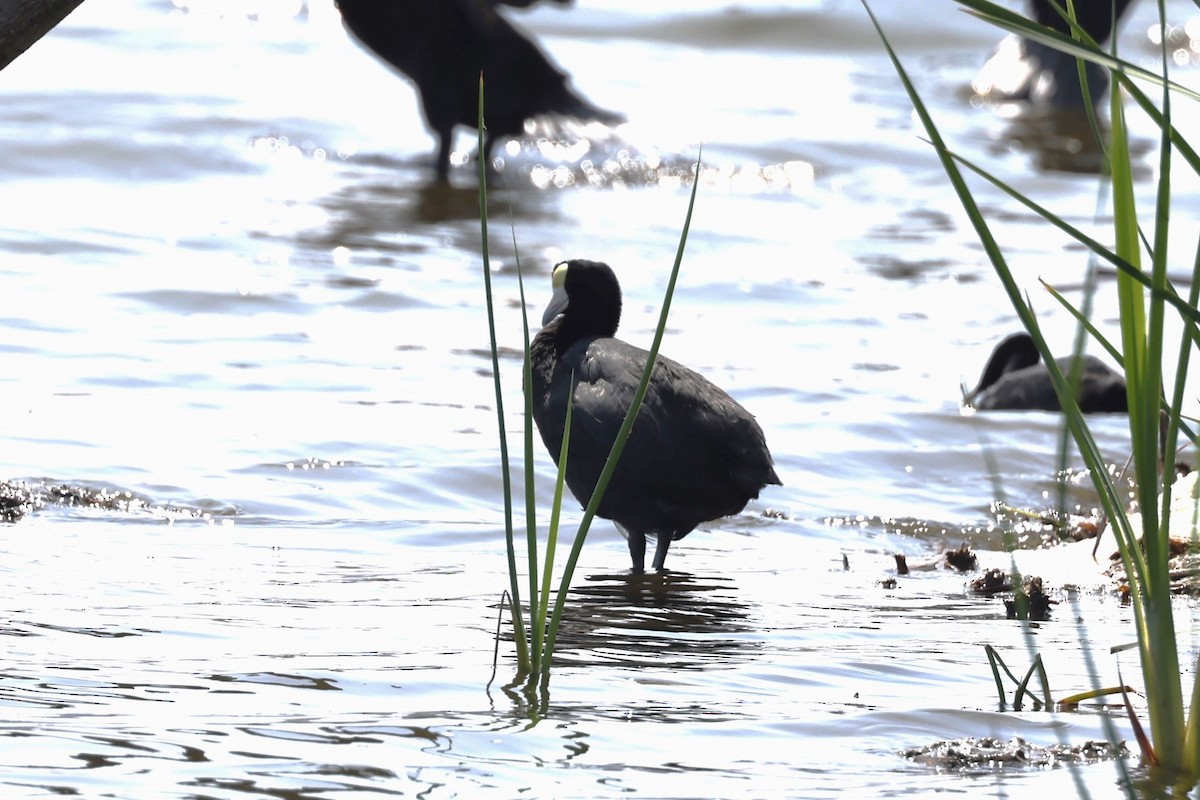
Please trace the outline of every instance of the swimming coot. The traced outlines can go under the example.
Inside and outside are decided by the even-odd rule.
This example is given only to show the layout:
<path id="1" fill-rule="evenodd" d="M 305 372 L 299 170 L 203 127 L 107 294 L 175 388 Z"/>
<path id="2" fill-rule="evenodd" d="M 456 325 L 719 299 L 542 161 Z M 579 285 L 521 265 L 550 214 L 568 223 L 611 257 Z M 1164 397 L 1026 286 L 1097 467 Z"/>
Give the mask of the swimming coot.
<path id="1" fill-rule="evenodd" d="M 523 132 L 524 121 L 539 114 L 555 114 L 610 123 L 620 121 L 620 115 L 594 107 L 567 87 L 567 76 L 554 67 L 539 49 L 495 10 L 496 0 L 336 0 L 346 28 L 367 48 L 417 85 L 426 122 L 437 137 L 436 168 L 440 180 L 448 176 L 454 128 L 458 125 L 477 127 L 479 82 L 482 71 L 485 83 L 485 158 L 498 140 Z M 530 6 L 534 0 L 510 0 L 509 5 Z"/>
<path id="2" fill-rule="evenodd" d="M 1006 337 L 996 348 L 986 365 L 977 387 L 968 395 L 967 402 L 979 410 L 1035 410 L 1060 411 L 1061 407 L 1047 368 L 1040 361 L 1040 355 L 1031 337 L 1024 332 Z M 1125 380 L 1094 356 L 1082 356 L 1077 398 L 1081 411 L 1085 413 L 1128 411 Z M 1070 356 L 1057 359 L 1060 370 L 1067 379 L 1075 361 Z"/>
<path id="3" fill-rule="evenodd" d="M 636 422 L 598 509 L 599 516 L 612 520 L 627 538 L 634 571 L 643 571 L 647 533 L 658 538 L 652 567 L 661 571 L 671 541 L 684 537 L 702 522 L 737 513 L 767 485 L 780 484 L 760 426 L 748 412 L 721 389 L 697 373 L 660 355 Z M 557 462 L 565 425 L 568 394 L 573 398 L 573 419 L 567 458 L 566 484 L 582 505 L 589 500 L 648 361 L 648 352 L 615 338 L 621 311 L 621 292 L 614 271 L 604 263 L 574 259 L 557 265 L 553 273 L 553 296 L 543 318 L 543 327 L 531 343 L 533 414 L 544 443 Z"/>

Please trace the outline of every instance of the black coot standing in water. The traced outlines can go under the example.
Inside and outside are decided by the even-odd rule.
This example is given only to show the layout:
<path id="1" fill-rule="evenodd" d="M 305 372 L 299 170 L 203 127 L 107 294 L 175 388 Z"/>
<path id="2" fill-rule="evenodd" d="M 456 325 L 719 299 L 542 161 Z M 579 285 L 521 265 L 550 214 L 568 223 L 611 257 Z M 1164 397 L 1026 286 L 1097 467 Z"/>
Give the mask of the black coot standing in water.
<path id="1" fill-rule="evenodd" d="M 568 88 L 566 75 L 553 66 L 543 53 L 495 10 L 496 0 L 336 0 L 346 28 L 369 50 L 415 83 L 419 93 L 426 122 L 438 139 L 435 163 L 438 177 L 444 180 L 448 175 L 454 128 L 460 124 L 473 128 L 477 126 L 479 81 L 482 71 L 485 83 L 485 158 L 498 140 L 523 132 L 524 121 L 540 114 L 553 114 L 612 123 L 622 120 L 619 115 L 593 106 Z M 511 0 L 510 5 L 529 6 L 535 0 Z"/>
<path id="2" fill-rule="evenodd" d="M 720 388 L 690 369 L 660 355 L 636 422 L 597 512 L 614 522 L 628 540 L 634 571 L 643 572 L 647 533 L 658 538 L 653 567 L 661 571 L 671 541 L 682 538 L 702 522 L 737 513 L 767 485 L 780 484 L 761 428 L 749 413 Z M 554 295 L 543 317 L 543 327 L 531 344 L 534 417 L 546 447 L 557 461 L 565 425 L 568 394 L 573 397 L 572 426 L 567 457 L 566 484 L 582 505 L 588 502 L 648 361 L 648 352 L 615 338 L 621 311 L 621 293 L 614 271 L 606 264 L 581 259 L 558 264 L 553 273 Z"/>
<path id="3" fill-rule="evenodd" d="M 979 410 L 1033 410 L 1060 411 L 1061 407 L 1050 376 L 1031 337 L 1025 333 L 1018 333 L 1005 338 L 996 348 L 986 365 L 977 387 L 968 395 L 967 402 Z M 1093 356 L 1082 356 L 1077 401 L 1083 413 L 1110 412 L 1128 413 L 1126 385 L 1123 377 Z M 1068 377 L 1075 361 L 1071 356 L 1056 359 L 1063 376 Z"/>

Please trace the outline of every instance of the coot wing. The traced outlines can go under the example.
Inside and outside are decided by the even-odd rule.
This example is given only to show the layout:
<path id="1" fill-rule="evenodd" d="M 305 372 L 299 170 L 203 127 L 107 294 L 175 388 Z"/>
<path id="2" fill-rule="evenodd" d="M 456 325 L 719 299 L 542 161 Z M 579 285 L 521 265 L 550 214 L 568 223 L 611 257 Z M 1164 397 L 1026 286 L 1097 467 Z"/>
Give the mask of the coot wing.
<path id="1" fill-rule="evenodd" d="M 750 414 L 718 387 L 696 373 L 661 355 L 639 415 L 601 508 L 601 514 L 642 530 L 658 531 L 668 527 L 681 536 L 700 522 L 739 512 L 767 483 L 778 483 L 761 429 Z M 592 340 L 579 364 L 573 396 L 574 416 L 568 460 L 568 480 L 573 492 L 584 503 L 589 496 L 634 395 L 649 353 L 615 339 Z M 580 454 L 573 462 L 570 452 Z"/>

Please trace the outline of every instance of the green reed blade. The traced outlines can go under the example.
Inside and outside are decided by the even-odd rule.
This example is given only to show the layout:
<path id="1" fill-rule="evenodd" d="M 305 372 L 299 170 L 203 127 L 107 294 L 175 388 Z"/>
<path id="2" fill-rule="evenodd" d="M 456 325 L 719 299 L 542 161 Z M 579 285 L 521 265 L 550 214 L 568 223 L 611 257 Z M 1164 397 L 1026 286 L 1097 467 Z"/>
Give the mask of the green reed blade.
<path id="1" fill-rule="evenodd" d="M 547 540 L 540 605 L 537 614 L 535 624 L 544 630 L 548 621 L 553 567 L 564 495 L 571 428 L 573 417 L 573 393 L 568 393 L 564 430 L 561 444 Z M 548 671 L 551 654 L 547 651 L 542 654 L 542 660 Z M 572 385 L 575 377 L 572 373 Z"/>
<path id="2" fill-rule="evenodd" d="M 1178 295 L 1169 283 L 1164 287 L 1155 287 L 1151 278 L 1116 252 L 1069 223 L 1051 211 L 1017 190 L 1001 179 L 964 157 L 951 151 L 947 154 L 956 162 L 984 179 L 1080 243 L 1092 253 L 1110 263 L 1120 272 L 1147 288 L 1153 296 L 1160 297 L 1181 315 L 1187 323 L 1194 325 L 1200 323 L 1200 310 Z"/>
<path id="3" fill-rule="evenodd" d="M 543 629 L 532 616 L 539 605 L 536 577 L 538 561 L 536 491 L 535 481 L 532 395 L 526 391 L 523 395 L 523 450 L 527 560 L 526 566 L 529 583 L 530 624 L 532 643 L 530 650 L 530 674 L 535 674 L 539 667 L 539 659 Z M 510 205 L 510 224 L 521 314 L 523 342 L 522 384 L 525 388 L 531 385 L 532 373 L 530 341 L 531 341 L 524 281 Z M 479 158 L 483 161 L 484 155 L 481 150 Z"/>
<path id="4" fill-rule="evenodd" d="M 985 652 L 988 658 L 999 699 L 1000 706 L 1004 708 L 1006 701 L 1003 683 L 1000 674 L 1001 665 L 1007 673 L 1008 669 L 996 650 L 989 644 L 984 644 Z"/>
<path id="5" fill-rule="evenodd" d="M 479 166 L 479 195 L 483 269 L 488 322 L 501 456 L 507 554 L 509 569 L 512 619 L 519 671 L 525 673 L 531 669 L 530 656 L 522 613 L 515 553 L 511 476 L 505 424 L 502 387 L 495 322 L 493 288 L 492 290 L 487 218 L 486 161 L 484 154 L 484 80 L 481 72 L 479 86 L 478 118 Z"/>
<path id="6" fill-rule="evenodd" d="M 685 249 L 699 183 L 701 178 L 702 152 L 701 147 L 697 158 L 694 180 L 675 258 L 664 295 L 658 323 L 649 352 L 648 361 L 629 409 L 626 414 L 586 508 L 562 575 L 545 646 L 546 655 L 543 662 L 543 681 L 548 683 L 550 657 L 553 651 L 570 583 L 588 531 L 632 429 L 646 393 L 664 334 L 672 300 Z"/>
<path id="7" fill-rule="evenodd" d="M 537 581 L 538 563 L 537 519 L 535 488 L 533 421 L 533 400 L 531 392 L 523 391 L 524 405 L 523 424 L 525 509 L 527 556 L 526 568 L 529 582 L 529 603 L 531 618 L 530 623 L 532 642 L 530 653 L 530 674 L 536 674 L 539 666 L 544 627 L 540 622 L 541 618 L 534 618 L 533 613 L 540 606 Z M 532 375 L 529 325 L 526 300 L 523 283 L 523 275 L 518 256 L 515 260 L 518 283 L 523 333 L 523 387 L 531 387 Z M 513 233 L 515 254 L 515 227 Z"/>
<path id="8" fill-rule="evenodd" d="M 1155 124 L 1159 128 L 1168 132 L 1170 140 L 1177 153 L 1184 158 L 1195 173 L 1200 174 L 1200 155 L 1168 120 L 1164 119 L 1162 113 L 1147 94 L 1127 76 L 1118 72 L 1114 77 L 1114 85 L 1119 84 L 1122 90 L 1135 100 L 1140 108 Z"/>
<path id="9" fill-rule="evenodd" d="M 1079 39 L 1047 27 L 988 0 L 956 0 L 970 14 L 995 26 L 1050 47 L 1067 54 L 1157 85 L 1163 85 L 1171 90 L 1195 99 L 1200 99 L 1200 93 L 1183 85 L 1171 82 L 1164 77 L 1131 62 L 1120 59 L 1098 47 L 1087 32 L 1072 23 L 1072 34 L 1077 35 Z"/>
<path id="10" fill-rule="evenodd" d="M 1032 337 L 1044 359 L 1065 412 L 1065 418 L 1086 465 L 1096 479 L 1100 503 L 1115 525 L 1123 524 L 1117 513 L 1121 507 L 1121 499 L 1105 468 L 1105 462 L 1085 423 L 1066 381 L 1052 358 L 1032 309 L 1023 296 L 983 215 L 957 166 L 957 160 L 953 157 L 899 59 L 866 1 L 861 0 L 901 81 L 950 182 L 972 225 L 978 238 L 1024 327 Z"/>
<path id="11" fill-rule="evenodd" d="M 1163 764 L 1183 768 L 1185 759 L 1183 748 L 1185 729 L 1178 653 L 1170 589 L 1169 558 L 1170 481 L 1162 487 L 1162 507 L 1158 507 L 1160 411 L 1163 391 L 1162 379 L 1164 306 L 1158 297 L 1152 296 L 1145 310 L 1144 292 L 1140 287 L 1133 289 L 1132 312 L 1143 312 L 1127 325 L 1123 296 L 1122 325 L 1127 355 L 1130 341 L 1138 342 L 1143 362 L 1134 364 L 1137 373 L 1128 376 L 1130 403 L 1130 426 L 1145 548 L 1132 548 L 1143 570 L 1141 592 L 1132 596 L 1152 735 L 1157 755 Z M 1162 121 L 1154 216 L 1154 244 L 1151 254 L 1151 285 L 1161 289 L 1166 285 L 1170 195 L 1171 148 L 1170 144 L 1171 94 L 1164 83 L 1161 101 Z M 1134 225 L 1123 216 L 1133 214 L 1132 170 L 1128 168 L 1128 147 L 1121 90 L 1112 92 L 1113 148 L 1122 148 L 1113 158 L 1114 208 L 1118 252 L 1129 258 L 1128 228 Z M 1165 35 L 1160 50 L 1162 77 L 1167 79 L 1170 62 Z M 1116 205 L 1117 198 L 1127 194 L 1126 208 Z M 1159 23 L 1163 25 L 1165 9 L 1159 0 Z M 1118 291 L 1127 288 L 1118 278 Z"/>
<path id="12" fill-rule="evenodd" d="M 524 477 L 527 559 L 526 568 L 529 585 L 530 624 L 532 641 L 530 652 L 530 675 L 538 672 L 544 626 L 533 615 L 539 604 L 537 577 L 538 567 L 537 516 L 535 489 L 533 397 L 530 391 L 523 391 L 524 408 L 523 413 Z M 529 323 L 523 281 L 523 275 L 518 255 L 515 259 L 523 334 L 522 387 L 531 387 L 532 376 Z M 516 252 L 515 226 L 513 230 L 514 252 Z"/>
<path id="13" fill-rule="evenodd" d="M 1101 345 L 1109 356 L 1123 369 L 1123 356 L 1102 332 L 1093 324 L 1088 316 L 1067 299 L 1053 286 L 1039 279 L 1039 281 L 1049 294 L 1056 300 L 1065 311 L 1071 315 L 1084 330 L 1089 338 Z"/>

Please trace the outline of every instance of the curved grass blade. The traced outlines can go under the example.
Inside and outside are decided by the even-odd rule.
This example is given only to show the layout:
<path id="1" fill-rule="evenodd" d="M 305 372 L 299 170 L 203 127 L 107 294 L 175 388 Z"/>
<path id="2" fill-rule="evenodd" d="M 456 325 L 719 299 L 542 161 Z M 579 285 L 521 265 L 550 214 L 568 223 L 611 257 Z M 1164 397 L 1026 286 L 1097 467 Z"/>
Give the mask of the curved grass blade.
<path id="1" fill-rule="evenodd" d="M 950 152 L 895 52 L 866 1 L 861 0 L 907 93 L 931 143 L 960 201 L 1020 320 L 1033 339 L 1044 359 L 1065 413 L 1065 418 L 1086 465 L 1097 479 L 1099 500 L 1106 513 L 1116 526 L 1128 524 L 1120 517 L 1121 499 L 1112 481 L 1108 478 L 1104 460 L 1086 425 L 1064 377 L 1052 358 L 1033 311 L 1018 286 L 989 227 L 957 167 L 957 161 Z"/>
<path id="2" fill-rule="evenodd" d="M 1079 704 L 1085 701 L 1102 697 L 1133 691 L 1132 687 L 1123 685 L 1099 688 L 1070 695 L 1057 701 L 1056 706 L 1059 710 L 1067 711 L 1076 710 Z"/>
<path id="3" fill-rule="evenodd" d="M 1071 22 L 1072 33 L 1079 36 L 1078 40 L 987 0 L 957 0 L 960 5 L 965 7 L 967 13 L 1002 29 L 1075 57 L 1098 65 L 1166 88 L 1200 101 L 1200 93 L 1183 85 L 1169 81 L 1164 77 L 1133 63 L 1116 57 L 1099 48 L 1084 29 Z"/>
<path id="4" fill-rule="evenodd" d="M 630 434 L 646 393 L 664 334 L 671 304 L 684 253 L 700 179 L 702 160 L 702 147 L 698 153 L 693 184 L 677 251 L 664 296 L 658 323 L 649 352 L 648 362 L 633 399 L 585 510 L 571 551 L 566 562 L 547 635 L 542 672 L 544 686 L 549 679 L 549 667 L 571 580 L 591 523 L 618 462 L 621 453 Z"/>
<path id="5" fill-rule="evenodd" d="M 495 395 L 499 431 L 504 501 L 506 545 L 510 580 L 510 605 L 518 663 L 518 672 L 525 673 L 531 669 L 530 654 L 521 607 L 518 576 L 516 563 L 510 466 L 504 417 L 503 395 L 495 324 L 494 303 L 488 242 L 486 168 L 484 154 L 484 79 L 481 72 L 479 84 L 478 123 L 480 155 L 479 159 L 479 196 L 482 245 L 482 259 Z"/>
<path id="6" fill-rule="evenodd" d="M 1026 674 L 1018 686 L 1014 696 L 1014 710 L 1020 710 L 1019 698 L 1023 692 L 1034 698 L 1034 703 L 1043 708 L 1052 708 L 1052 703 L 1048 681 L 1040 653 L 1035 655 L 1034 660 Z M 1039 677 L 1042 687 L 1043 697 L 1040 699 L 1027 689 L 1028 684 L 1035 672 Z"/>
<path id="7" fill-rule="evenodd" d="M 538 626 L 545 628 L 548 620 L 548 616 L 553 567 L 563 501 L 566 471 L 569 454 L 569 444 L 573 413 L 573 393 L 568 393 L 564 430 L 560 450 L 556 480 L 547 539 L 547 543 L 540 604 L 535 619 Z M 544 656 L 545 664 L 549 663 L 550 653 L 546 652 Z"/>
<path id="8" fill-rule="evenodd" d="M 1077 241 L 1097 256 L 1112 264 L 1119 272 L 1138 282 L 1151 291 L 1153 296 L 1160 297 L 1171 306 L 1191 325 L 1200 324 L 1200 310 L 1179 295 L 1169 283 L 1164 287 L 1155 287 L 1150 276 L 1115 251 L 1088 235 L 1020 192 L 1006 182 L 964 157 L 948 151 L 949 158 L 978 175 Z M 1200 334 L 1196 334 L 1199 342 Z"/>

